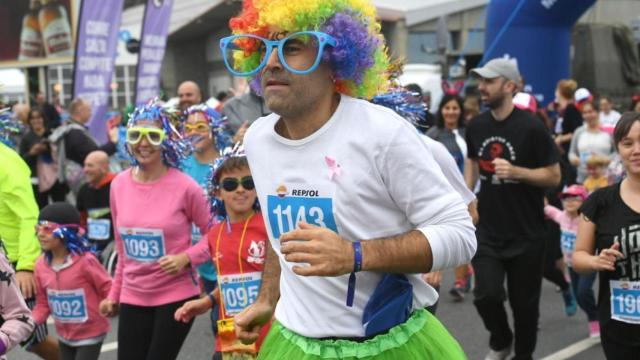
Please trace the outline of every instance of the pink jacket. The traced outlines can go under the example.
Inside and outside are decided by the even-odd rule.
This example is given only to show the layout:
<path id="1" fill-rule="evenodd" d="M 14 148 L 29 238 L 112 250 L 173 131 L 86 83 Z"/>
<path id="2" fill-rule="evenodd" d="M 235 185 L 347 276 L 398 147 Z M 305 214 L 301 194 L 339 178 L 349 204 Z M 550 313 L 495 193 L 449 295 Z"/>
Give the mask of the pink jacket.
<path id="1" fill-rule="evenodd" d="M 110 329 L 109 320 L 99 314 L 99 302 L 108 295 L 111 285 L 111 279 L 105 270 L 93 254 L 87 253 L 79 256 L 71 254 L 71 263 L 56 271 L 50 265 L 42 254 L 37 261 L 35 267 L 36 289 L 36 305 L 33 311 L 33 317 L 37 324 L 43 324 L 51 313 L 53 315 L 57 333 L 65 340 L 74 341 L 93 338 L 107 333 Z"/>
<path id="2" fill-rule="evenodd" d="M 3 355 L 19 343 L 29 337 L 34 328 L 34 324 L 30 311 L 25 303 L 21 293 L 17 285 L 14 271 L 3 253 L 0 253 L 0 316 L 5 320 L 0 327 L 0 358 L 4 358 Z"/>
<path id="3" fill-rule="evenodd" d="M 113 286 L 109 294 L 108 298 L 116 302 L 140 306 L 159 306 L 183 300 L 200 294 L 194 267 L 209 260 L 210 256 L 206 239 L 191 246 L 191 224 L 195 223 L 203 235 L 208 231 L 209 209 L 204 194 L 198 184 L 188 176 L 170 167 L 163 177 L 152 183 L 140 183 L 133 180 L 130 168 L 115 176 L 111 186 L 110 202 L 118 260 Z M 159 267 L 158 260 L 164 255 L 174 255 L 185 252 L 189 258 L 192 266 L 175 275 L 168 274 Z"/>

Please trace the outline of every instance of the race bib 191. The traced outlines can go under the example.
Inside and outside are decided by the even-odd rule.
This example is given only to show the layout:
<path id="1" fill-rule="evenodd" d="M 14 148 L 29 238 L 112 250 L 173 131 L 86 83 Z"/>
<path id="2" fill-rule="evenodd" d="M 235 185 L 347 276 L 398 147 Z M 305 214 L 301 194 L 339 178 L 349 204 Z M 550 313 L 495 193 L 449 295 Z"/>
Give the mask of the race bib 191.
<path id="1" fill-rule="evenodd" d="M 257 298 L 259 292 L 261 281 L 261 272 L 250 272 L 252 273 L 225 275 L 219 275 L 218 279 L 221 293 L 221 297 L 224 304 L 224 308 L 227 316 L 233 316 L 241 312 L 248 306 L 254 303 Z"/>
<path id="2" fill-rule="evenodd" d="M 332 199 L 325 197 L 314 197 L 269 195 L 267 198 L 268 216 L 271 229 L 274 239 L 279 239 L 282 234 L 295 229 L 298 222 L 304 221 L 310 224 L 330 229 L 337 233 L 337 228 L 333 214 Z"/>
<path id="3" fill-rule="evenodd" d="M 88 235 L 89 239 L 94 240 L 108 240 L 110 237 L 111 221 L 108 219 L 92 219 L 87 219 L 88 229 Z"/>
<path id="4" fill-rule="evenodd" d="M 55 320 L 64 323 L 84 323 L 88 318 L 88 314 L 84 289 L 66 290 L 57 290 L 47 289 L 47 297 L 50 310 Z"/>
<path id="5" fill-rule="evenodd" d="M 623 322 L 633 324 L 640 324 L 640 281 L 621 281 L 611 280 L 609 281 L 611 292 L 611 318 Z"/>
<path id="6" fill-rule="evenodd" d="M 122 226 L 119 231 L 124 244 L 125 255 L 131 259 L 142 262 L 149 262 L 156 261 L 165 255 L 165 246 L 163 233 L 162 229 L 125 228 L 124 228 Z"/>

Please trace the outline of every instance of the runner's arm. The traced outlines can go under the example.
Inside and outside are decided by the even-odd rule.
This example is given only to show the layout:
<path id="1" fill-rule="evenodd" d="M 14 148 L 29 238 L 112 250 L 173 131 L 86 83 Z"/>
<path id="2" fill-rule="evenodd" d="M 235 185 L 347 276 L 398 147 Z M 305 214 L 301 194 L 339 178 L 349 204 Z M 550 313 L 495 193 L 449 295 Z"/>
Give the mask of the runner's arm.
<path id="1" fill-rule="evenodd" d="M 472 191 L 474 190 L 477 180 L 479 176 L 479 169 L 477 160 L 469 158 L 466 158 L 465 161 L 464 172 L 464 176 L 467 187 Z"/>
<path id="2" fill-rule="evenodd" d="M 558 185 L 561 179 L 561 176 L 559 163 L 556 163 L 543 167 L 533 169 L 511 165 L 512 167 L 512 176 L 509 178 L 524 182 L 534 186 L 545 187 L 553 187 Z"/>
<path id="3" fill-rule="evenodd" d="M 257 301 L 263 302 L 274 308 L 280 296 L 280 275 L 281 271 L 279 258 L 273 249 L 270 241 L 267 241 L 266 257 L 262 275 L 262 283 Z"/>

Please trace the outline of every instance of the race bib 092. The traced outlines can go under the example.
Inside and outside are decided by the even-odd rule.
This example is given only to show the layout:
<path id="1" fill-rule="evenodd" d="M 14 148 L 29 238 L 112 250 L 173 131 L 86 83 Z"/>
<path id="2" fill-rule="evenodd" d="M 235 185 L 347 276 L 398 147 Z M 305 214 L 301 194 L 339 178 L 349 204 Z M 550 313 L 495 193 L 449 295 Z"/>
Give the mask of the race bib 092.
<path id="1" fill-rule="evenodd" d="M 88 314 L 84 289 L 68 290 L 57 290 L 47 289 L 47 294 L 48 302 L 51 313 L 56 320 L 57 321 L 65 323 L 84 323 L 88 318 Z"/>

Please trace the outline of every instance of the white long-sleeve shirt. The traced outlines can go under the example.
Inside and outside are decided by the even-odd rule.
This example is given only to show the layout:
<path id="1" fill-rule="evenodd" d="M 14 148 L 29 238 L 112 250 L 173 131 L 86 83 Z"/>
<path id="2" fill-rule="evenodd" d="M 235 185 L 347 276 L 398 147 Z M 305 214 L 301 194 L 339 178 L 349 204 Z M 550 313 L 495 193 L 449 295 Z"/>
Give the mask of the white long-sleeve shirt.
<path id="1" fill-rule="evenodd" d="M 245 138 L 245 147 L 271 243 L 280 260 L 281 270 L 280 287 L 281 297 L 276 308 L 276 318 L 286 327 L 299 334 L 309 337 L 363 337 L 362 314 L 365 306 L 381 278 L 381 273 L 358 272 L 353 308 L 345 306 L 349 275 L 334 277 L 304 277 L 296 275 L 291 269 L 294 263 L 286 262 L 280 251 L 279 235 L 293 229 L 299 220 L 329 228 L 350 241 L 374 239 L 398 235 L 417 229 L 427 237 L 433 254 L 433 271 L 468 263 L 477 249 L 474 228 L 465 203 L 448 182 L 415 128 L 391 110 L 343 95 L 333 117 L 318 130 L 302 140 L 291 140 L 278 135 L 273 128 L 280 117 L 274 114 L 258 119 L 249 129 Z M 435 303 L 438 296 L 435 290 L 421 280 L 419 274 L 407 274 L 413 286 L 413 307 L 417 309 Z M 334 171 L 328 162 L 335 161 Z"/>

